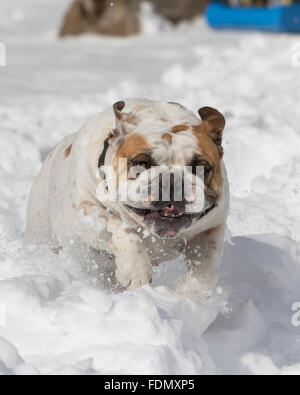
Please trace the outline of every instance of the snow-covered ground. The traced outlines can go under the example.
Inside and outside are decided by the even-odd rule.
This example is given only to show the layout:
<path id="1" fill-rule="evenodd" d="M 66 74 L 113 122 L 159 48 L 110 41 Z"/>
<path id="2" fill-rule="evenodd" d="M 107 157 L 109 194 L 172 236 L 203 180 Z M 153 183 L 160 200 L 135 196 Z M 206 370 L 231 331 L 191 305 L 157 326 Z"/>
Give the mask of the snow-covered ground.
<path id="1" fill-rule="evenodd" d="M 208 29 L 202 19 L 173 29 L 144 9 L 145 34 L 127 39 L 88 37 L 58 41 L 55 34 L 68 1 L 9 0 L 0 2 L 0 40 L 7 46 L 7 67 L 0 69 L 0 181 L 0 372 L 6 374 L 47 374 L 60 373 L 83 374 L 150 374 L 269 373 L 273 374 L 300 373 L 300 328 L 292 325 L 292 305 L 300 300 L 300 207 L 299 203 L 300 165 L 300 131 L 299 114 L 300 68 L 293 65 L 292 45 L 300 40 L 299 36 L 252 33 L 215 32 Z M 183 269 L 180 261 L 163 265 L 156 274 L 154 286 L 114 295 L 95 286 L 91 275 L 84 269 L 84 258 L 67 252 L 57 257 L 45 249 L 29 254 L 22 249 L 27 197 L 33 182 L 49 149 L 62 138 L 80 127 L 90 115 L 109 106 L 118 99 L 140 97 L 177 101 L 194 110 L 207 104 L 224 111 L 227 119 L 224 146 L 232 193 L 231 209 L 219 289 L 209 300 L 198 304 L 177 297 L 165 286 Z"/>

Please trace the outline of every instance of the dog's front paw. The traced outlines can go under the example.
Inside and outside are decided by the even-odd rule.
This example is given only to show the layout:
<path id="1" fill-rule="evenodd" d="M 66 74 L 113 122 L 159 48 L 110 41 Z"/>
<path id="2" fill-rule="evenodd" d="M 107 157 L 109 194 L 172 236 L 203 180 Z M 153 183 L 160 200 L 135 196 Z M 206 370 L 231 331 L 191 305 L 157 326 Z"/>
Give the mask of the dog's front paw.
<path id="1" fill-rule="evenodd" d="M 152 266 L 148 264 L 142 263 L 141 262 L 139 266 L 136 262 L 134 265 L 130 265 L 120 268 L 119 266 L 116 271 L 116 278 L 118 283 L 129 290 L 134 290 L 143 285 L 148 284 L 152 282 L 152 276 L 153 272 L 152 270 Z"/>
<path id="2" fill-rule="evenodd" d="M 149 284 L 152 282 L 152 275 L 151 277 L 147 276 L 142 277 L 144 278 L 136 278 L 131 280 L 129 285 L 127 287 L 128 290 L 134 290 L 144 285 Z"/>
<path id="3" fill-rule="evenodd" d="M 206 283 L 190 275 L 188 275 L 186 279 L 182 283 L 177 286 L 176 291 L 177 294 L 186 298 L 188 298 L 196 301 L 201 299 L 206 298 L 212 295 L 214 288 L 211 283 Z"/>

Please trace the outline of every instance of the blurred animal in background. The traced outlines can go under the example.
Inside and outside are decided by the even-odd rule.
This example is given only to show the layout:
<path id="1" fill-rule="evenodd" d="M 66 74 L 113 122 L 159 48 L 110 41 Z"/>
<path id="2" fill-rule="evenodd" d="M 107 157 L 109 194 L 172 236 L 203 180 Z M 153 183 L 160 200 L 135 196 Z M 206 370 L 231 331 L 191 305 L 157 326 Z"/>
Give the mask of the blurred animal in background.
<path id="1" fill-rule="evenodd" d="M 140 29 L 138 0 L 120 0 L 113 2 L 109 0 L 75 0 L 71 5 L 66 14 L 60 30 L 60 36 L 62 37 L 68 35 L 78 35 L 84 33 L 94 33 L 117 36 L 126 36 L 138 33 Z"/>
<path id="2" fill-rule="evenodd" d="M 138 0 L 75 0 L 69 8 L 64 18 L 60 31 L 60 36 L 77 35 L 84 33 L 94 33 L 117 36 L 128 36 L 140 32 L 141 28 L 140 14 L 142 1 Z M 175 24 L 184 20 L 190 20 L 203 13 L 209 0 L 148 0 L 147 2 L 152 4 L 155 12 Z"/>

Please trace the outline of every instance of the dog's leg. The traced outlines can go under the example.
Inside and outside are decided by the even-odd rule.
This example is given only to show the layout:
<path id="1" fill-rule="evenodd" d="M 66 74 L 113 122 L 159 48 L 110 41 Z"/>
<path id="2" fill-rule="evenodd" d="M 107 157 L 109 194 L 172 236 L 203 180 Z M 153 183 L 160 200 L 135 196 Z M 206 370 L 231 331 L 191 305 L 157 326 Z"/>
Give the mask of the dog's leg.
<path id="1" fill-rule="evenodd" d="M 117 267 L 116 272 L 116 278 L 119 284 L 128 289 L 132 290 L 137 288 L 142 285 L 151 283 L 152 279 L 153 269 L 151 263 L 151 259 L 139 235 L 128 229 L 124 229 L 121 222 L 114 219 L 109 221 L 108 226 L 108 230 L 112 235 L 110 242 L 110 246 L 115 258 L 115 262 Z"/>
<path id="2" fill-rule="evenodd" d="M 221 225 L 217 227 L 200 234 L 186 245 L 185 255 L 188 267 L 188 273 L 184 282 L 180 284 L 177 290 L 181 295 L 193 298 L 199 298 L 209 296 L 215 288 L 218 280 L 219 266 L 223 251 L 224 241 L 225 225 Z"/>
<path id="3" fill-rule="evenodd" d="M 24 245 L 27 246 L 31 244 L 39 245 L 46 244 L 52 240 L 51 233 L 51 225 L 49 217 L 48 199 L 49 187 L 49 179 L 48 174 L 49 172 L 47 168 L 45 168 L 40 175 L 37 180 L 30 194 L 28 205 L 27 214 L 27 226 L 24 239 Z"/>

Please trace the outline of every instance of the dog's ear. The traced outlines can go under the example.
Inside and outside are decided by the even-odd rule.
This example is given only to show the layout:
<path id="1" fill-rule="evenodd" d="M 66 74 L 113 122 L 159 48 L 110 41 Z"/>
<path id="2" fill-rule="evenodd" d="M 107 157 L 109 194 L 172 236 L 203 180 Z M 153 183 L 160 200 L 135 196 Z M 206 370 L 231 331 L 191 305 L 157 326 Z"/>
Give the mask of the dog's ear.
<path id="1" fill-rule="evenodd" d="M 137 124 L 137 120 L 135 115 L 131 113 L 122 112 L 122 111 L 125 107 L 125 102 L 123 101 L 119 101 L 113 105 L 113 108 L 116 119 L 116 128 L 113 133 L 116 137 L 124 135 L 130 133 Z"/>
<path id="2" fill-rule="evenodd" d="M 225 119 L 223 115 L 217 110 L 213 108 L 209 107 L 202 107 L 198 112 L 203 122 L 199 127 L 199 130 L 203 132 L 209 136 L 214 142 L 217 146 L 221 156 L 223 155 L 222 142 L 222 138 L 223 132 L 225 125 Z"/>

